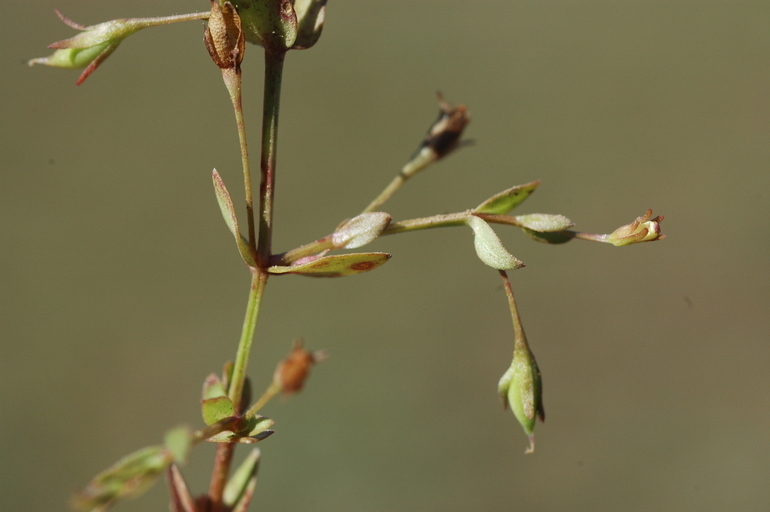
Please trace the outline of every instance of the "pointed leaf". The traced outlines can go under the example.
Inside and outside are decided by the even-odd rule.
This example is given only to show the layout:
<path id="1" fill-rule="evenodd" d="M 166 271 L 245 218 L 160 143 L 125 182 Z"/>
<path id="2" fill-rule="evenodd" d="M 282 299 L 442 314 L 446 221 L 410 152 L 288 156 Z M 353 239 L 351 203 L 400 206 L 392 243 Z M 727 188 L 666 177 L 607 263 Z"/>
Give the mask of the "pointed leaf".
<path id="1" fill-rule="evenodd" d="M 171 508 L 172 512 L 198 512 L 195 506 L 195 502 L 190 493 L 187 485 L 177 465 L 172 464 L 167 471 L 167 477 L 168 485 L 171 496 Z"/>
<path id="2" fill-rule="evenodd" d="M 468 220 L 468 225 L 474 230 L 474 244 L 478 257 L 487 265 L 498 270 L 512 270 L 524 267 L 523 263 L 508 252 L 492 228 L 483 220 L 475 216 L 471 216 Z"/>
<path id="3" fill-rule="evenodd" d="M 172 463 L 172 456 L 164 446 L 151 446 L 139 450 L 121 459 L 108 469 L 94 477 L 85 489 L 72 498 L 72 504 L 73 508 L 86 511 L 103 510 L 123 498 L 137 497 L 146 491 L 156 481 L 158 476 Z"/>
<path id="4" fill-rule="evenodd" d="M 520 204 L 531 195 L 540 183 L 540 179 L 526 184 L 516 186 L 499 193 L 489 198 L 474 209 L 474 212 L 489 214 L 495 214 L 502 215 L 506 214 Z"/>
<path id="5" fill-rule="evenodd" d="M 208 425 L 212 425 L 217 422 L 234 415 L 235 411 L 233 404 L 230 398 L 226 396 L 221 396 L 219 397 L 202 400 L 202 414 L 204 422 Z"/>
<path id="6" fill-rule="evenodd" d="M 254 448 L 238 468 L 233 474 L 227 483 L 223 495 L 223 501 L 228 507 L 232 507 L 239 501 L 249 493 L 249 488 L 252 481 L 255 485 L 260 455 L 260 449 Z M 253 494 L 253 487 L 251 490 Z"/>
<path id="7" fill-rule="evenodd" d="M 247 429 L 243 432 L 250 436 L 257 436 L 262 433 L 266 431 L 275 424 L 272 419 L 259 415 L 253 417 L 248 419 Z"/>
<path id="8" fill-rule="evenodd" d="M 243 444 L 253 444 L 265 439 L 275 432 L 272 430 L 266 430 L 255 436 L 244 436 L 236 434 L 230 431 L 225 431 L 218 434 L 207 439 L 208 442 L 227 443 L 233 443 L 235 442 Z"/>
<path id="9" fill-rule="evenodd" d="M 529 214 L 515 217 L 516 221 L 523 227 L 534 231 L 543 232 L 553 232 L 562 231 L 574 226 L 574 222 L 562 215 L 552 214 Z"/>
<path id="10" fill-rule="evenodd" d="M 562 244 L 570 241 L 575 237 L 574 233 L 568 231 L 542 232 L 534 231 L 526 228 L 522 228 L 525 233 L 534 240 L 542 243 L 553 244 Z"/>
<path id="11" fill-rule="evenodd" d="M 391 216 L 383 212 L 371 212 L 359 215 L 346 222 L 336 230 L 332 235 L 332 242 L 335 248 L 349 248 L 347 249 L 357 248 L 367 244 L 376 239 L 389 224 L 391 220 Z"/>
<path id="12" fill-rule="evenodd" d="M 257 482 L 256 476 L 249 480 L 247 485 L 243 493 L 238 501 L 233 508 L 231 512 L 247 512 L 250 503 L 253 497 L 255 490 Z"/>
<path id="13" fill-rule="evenodd" d="M 273 274 L 284 274 L 288 273 L 299 274 L 315 277 L 338 277 L 370 271 L 384 264 L 392 255 L 385 253 L 374 252 L 372 253 L 356 253 L 321 257 L 308 262 L 286 266 L 277 266 L 269 267 L 267 271 Z"/>
<path id="14" fill-rule="evenodd" d="M 205 439 L 210 442 L 236 442 L 246 444 L 251 444 L 262 440 L 268 437 L 275 432 L 269 429 L 275 423 L 271 419 L 258 415 L 251 417 L 231 417 L 220 420 L 213 430 L 217 433 Z"/>
<path id="15" fill-rule="evenodd" d="M 241 235 L 239 229 L 235 209 L 228 191 L 219 173 L 214 168 L 212 175 L 217 200 L 224 219 L 228 227 L 235 239 L 240 255 L 247 264 L 252 267 L 256 267 L 256 263 L 247 243 Z"/>

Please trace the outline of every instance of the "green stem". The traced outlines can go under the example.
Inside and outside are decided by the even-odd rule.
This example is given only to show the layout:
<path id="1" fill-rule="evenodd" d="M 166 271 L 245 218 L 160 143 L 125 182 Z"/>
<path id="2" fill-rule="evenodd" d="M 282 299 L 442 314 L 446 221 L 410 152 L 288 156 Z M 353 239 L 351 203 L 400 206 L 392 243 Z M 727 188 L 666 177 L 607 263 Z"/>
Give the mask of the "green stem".
<path id="1" fill-rule="evenodd" d="M 398 174 L 382 192 L 364 209 L 362 213 L 374 212 L 383 204 L 404 184 L 408 177 L 402 173 Z"/>
<path id="2" fill-rule="evenodd" d="M 264 290 L 269 274 L 261 269 L 252 269 L 252 278 L 244 322 L 229 387 L 228 395 L 240 413 L 240 404 L 245 382 L 247 366 L 257 322 Z M 222 503 L 222 494 L 226 484 L 235 444 L 229 443 L 220 443 L 217 448 L 217 452 L 209 490 L 209 498 L 213 511 L 220 510 Z"/>
<path id="3" fill-rule="evenodd" d="M 522 343 L 526 346 L 526 339 L 513 292 L 507 273 L 503 269 L 498 272 L 502 277 L 506 294 L 508 299 L 509 307 L 513 323 L 515 345 Z"/>
<path id="4" fill-rule="evenodd" d="M 198 20 L 204 20 L 210 18 L 210 11 L 203 12 L 199 12 L 186 14 L 158 17 L 132 18 L 125 20 L 126 24 L 134 26 L 137 30 L 144 28 L 166 25 L 179 22 Z"/>
<path id="5" fill-rule="evenodd" d="M 248 227 L 248 244 L 252 252 L 256 254 L 256 242 L 252 184 L 247 142 L 245 128 L 245 123 L 243 113 L 241 87 L 242 82 L 240 69 L 234 68 L 223 68 L 222 75 L 231 99 L 236 120 L 242 164 L 247 215 Z"/>
<path id="6" fill-rule="evenodd" d="M 281 387 L 280 383 L 274 381 L 257 401 L 244 415 L 244 418 L 250 418 L 256 415 L 257 412 L 281 391 L 282 387 Z"/>
<path id="7" fill-rule="evenodd" d="M 428 217 L 413 219 L 392 223 L 383 231 L 381 236 L 411 231 L 441 227 L 458 226 L 465 225 L 472 214 L 469 210 L 465 212 L 461 212 L 449 214 L 444 214 Z"/>
<path id="8" fill-rule="evenodd" d="M 275 183 L 275 173 L 280 96 L 285 51 L 276 51 L 265 49 L 265 78 L 263 108 L 262 141 L 260 197 L 259 237 L 257 249 L 257 262 L 259 267 L 263 269 L 269 266 L 273 225 L 273 202 Z"/>
<path id="9" fill-rule="evenodd" d="M 241 337 L 239 342 L 233 369 L 228 395 L 238 411 L 246 376 L 246 371 L 255 331 L 264 290 L 269 274 L 259 269 L 253 269 L 251 285 Z"/>

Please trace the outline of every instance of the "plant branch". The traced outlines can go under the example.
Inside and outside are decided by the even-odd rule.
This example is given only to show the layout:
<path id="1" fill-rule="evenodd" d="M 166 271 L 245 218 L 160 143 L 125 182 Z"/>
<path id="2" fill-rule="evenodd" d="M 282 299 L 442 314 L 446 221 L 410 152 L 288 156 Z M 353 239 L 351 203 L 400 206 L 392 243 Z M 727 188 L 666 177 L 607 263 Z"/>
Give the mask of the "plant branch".
<path id="1" fill-rule="evenodd" d="M 251 173 L 249 159 L 242 104 L 241 83 L 241 74 L 239 68 L 228 68 L 222 70 L 223 78 L 229 93 L 232 103 L 237 125 L 241 157 L 248 225 L 248 244 L 252 252 L 256 255 L 256 241 L 254 211 Z"/>
<path id="2" fill-rule="evenodd" d="M 406 181 L 410 176 L 405 174 L 403 171 L 394 177 L 394 178 L 382 192 L 361 212 L 363 213 L 374 212 L 392 196 Z"/>

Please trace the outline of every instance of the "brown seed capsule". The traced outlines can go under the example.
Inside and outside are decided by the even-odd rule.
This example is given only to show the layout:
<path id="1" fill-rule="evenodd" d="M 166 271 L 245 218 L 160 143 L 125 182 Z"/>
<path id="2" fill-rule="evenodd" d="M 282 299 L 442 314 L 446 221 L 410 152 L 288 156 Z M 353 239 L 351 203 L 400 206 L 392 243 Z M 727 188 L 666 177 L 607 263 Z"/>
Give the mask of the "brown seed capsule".
<path id="1" fill-rule="evenodd" d="M 230 2 L 225 2 L 221 7 L 216 0 L 211 0 L 212 7 L 210 17 L 204 32 L 204 43 L 214 63 L 222 69 L 234 69 L 239 72 L 245 49 L 245 40 L 241 25 L 240 18 L 236 10 Z"/>
<path id="2" fill-rule="evenodd" d="M 300 338 L 294 344 L 291 352 L 276 368 L 273 378 L 275 382 L 279 384 L 285 396 L 298 392 L 302 389 L 311 369 L 314 364 L 322 361 L 327 356 L 322 352 L 311 352 L 305 349 Z"/>

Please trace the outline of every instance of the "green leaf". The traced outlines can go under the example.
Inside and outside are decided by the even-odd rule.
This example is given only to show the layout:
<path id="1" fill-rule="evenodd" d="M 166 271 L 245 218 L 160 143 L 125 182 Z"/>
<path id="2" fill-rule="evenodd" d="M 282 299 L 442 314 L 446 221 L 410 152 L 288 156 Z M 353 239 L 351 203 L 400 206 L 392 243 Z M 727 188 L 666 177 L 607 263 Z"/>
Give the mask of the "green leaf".
<path id="1" fill-rule="evenodd" d="M 391 255 L 386 253 L 372 252 L 374 253 L 357 253 L 341 255 L 327 256 L 316 258 L 304 258 L 290 266 L 272 266 L 267 269 L 272 274 L 300 274 L 315 277 L 339 277 L 366 272 L 374 269 L 387 262 Z"/>
<path id="2" fill-rule="evenodd" d="M 514 270 L 523 267 L 523 263 L 508 252 L 492 228 L 483 220 L 476 216 L 472 216 L 466 221 L 474 232 L 474 244 L 478 257 L 487 265 L 498 270 Z"/>
<path id="3" fill-rule="evenodd" d="M 324 25 L 325 11 L 327 0 L 296 0 L 293 2 L 298 22 L 298 32 L 296 40 L 292 46 L 293 49 L 306 49 L 312 47 L 319 39 Z"/>
<path id="4" fill-rule="evenodd" d="M 192 430 L 188 426 L 182 425 L 166 432 L 164 439 L 164 445 L 172 455 L 175 462 L 183 464 L 186 460 L 193 443 L 194 438 Z"/>
<path id="5" fill-rule="evenodd" d="M 238 468 L 232 475 L 226 485 L 223 495 L 223 501 L 228 507 L 233 508 L 237 501 L 240 505 L 245 499 L 250 500 L 256 483 L 258 466 L 260 458 L 260 449 L 254 448 Z"/>
<path id="6" fill-rule="evenodd" d="M 543 232 L 552 232 L 563 231 L 575 225 L 570 219 L 562 215 L 552 214 L 529 214 L 527 215 L 515 216 L 516 221 L 523 227 L 534 231 Z"/>
<path id="7" fill-rule="evenodd" d="M 225 430 L 207 439 L 210 442 L 236 442 L 244 444 L 252 444 L 260 441 L 275 433 L 269 428 L 274 425 L 274 421 L 268 418 L 259 415 L 248 419 L 244 429 L 238 428 L 238 433 L 231 430 Z"/>
<path id="8" fill-rule="evenodd" d="M 227 395 L 225 385 L 217 375 L 212 373 L 208 376 L 204 382 L 202 395 L 202 399 L 206 399 L 219 397 Z"/>
<path id="9" fill-rule="evenodd" d="M 516 186 L 501 192 L 489 198 L 474 209 L 474 212 L 480 213 L 502 215 L 506 214 L 520 204 L 531 195 L 540 183 L 540 179 L 526 184 Z"/>
<path id="10" fill-rule="evenodd" d="M 282 51 L 291 48 L 297 37 L 298 23 L 296 13 L 290 0 L 230 0 L 237 9 L 241 20 L 242 28 L 245 37 L 248 42 L 262 46 L 267 49 Z"/>
<path id="11" fill-rule="evenodd" d="M 338 249 L 345 248 L 351 249 L 360 247 L 369 243 L 376 239 L 388 225 L 391 220 L 391 216 L 383 212 L 372 212 L 359 215 L 346 222 L 336 230 L 332 235 L 332 243 L 334 247 Z"/>
<path id="12" fill-rule="evenodd" d="M 72 507 L 84 511 L 103 511 L 120 499 L 137 497 L 145 492 L 156 481 L 158 476 L 171 464 L 173 458 L 170 452 L 163 446 L 150 446 L 132 453 L 121 459 L 112 466 L 94 477 L 85 489 L 72 498 Z"/>
<path id="13" fill-rule="evenodd" d="M 542 243 L 553 244 L 561 244 L 569 242 L 575 237 L 574 233 L 568 231 L 546 232 L 540 232 L 531 230 L 526 228 L 521 228 L 525 233 L 534 240 Z"/>
<path id="14" fill-rule="evenodd" d="M 256 262 L 245 239 L 240 235 L 236 213 L 231 198 L 223 181 L 216 169 L 213 169 L 212 176 L 216 195 L 219 206 L 224 219 L 228 227 L 235 239 L 240 255 L 247 264 L 252 267 L 256 267 Z"/>
<path id="15" fill-rule="evenodd" d="M 218 397 L 205 399 L 201 401 L 202 407 L 202 414 L 204 422 L 208 425 L 211 425 L 219 421 L 232 416 L 235 414 L 235 408 L 230 398 L 226 396 L 220 396 Z"/>

